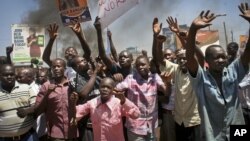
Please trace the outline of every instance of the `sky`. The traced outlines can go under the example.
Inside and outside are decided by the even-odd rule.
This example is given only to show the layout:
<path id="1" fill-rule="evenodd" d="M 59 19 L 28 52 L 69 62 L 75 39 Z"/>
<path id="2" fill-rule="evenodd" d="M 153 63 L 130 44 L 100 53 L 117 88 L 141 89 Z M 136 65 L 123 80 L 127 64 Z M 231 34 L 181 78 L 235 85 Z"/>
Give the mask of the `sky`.
<path id="1" fill-rule="evenodd" d="M 239 42 L 239 35 L 246 35 L 250 24 L 239 16 L 240 12 L 237 6 L 242 2 L 247 2 L 247 0 L 141 0 L 139 4 L 111 24 L 109 28 L 112 32 L 114 44 L 118 51 L 119 52 L 127 47 L 136 46 L 139 50 L 143 49 L 147 51 L 150 56 L 151 54 L 152 40 L 153 36 L 152 29 L 152 22 L 154 17 L 158 17 L 159 21 L 163 23 L 163 27 L 167 27 L 166 17 L 171 16 L 178 18 L 178 24 L 185 24 L 190 25 L 193 19 L 198 16 L 202 10 L 210 10 L 216 14 L 228 14 L 224 17 L 219 17 L 212 22 L 213 26 L 209 27 L 213 30 L 218 29 L 220 34 L 220 42 L 222 46 L 225 46 L 225 36 L 223 26 L 223 22 L 225 22 L 227 31 L 228 40 L 231 42 L 233 32 L 233 41 Z M 38 24 L 45 26 L 54 22 L 61 24 L 54 0 L 1 0 L 0 11 L 0 50 L 1 48 L 0 55 L 5 55 L 5 47 L 12 44 L 11 37 L 11 24 L 19 24 L 23 23 Z M 87 40 L 93 52 L 96 52 L 97 45 L 96 35 L 93 24 L 97 11 L 97 0 L 89 0 L 89 5 L 93 21 L 82 23 L 83 30 Z M 67 27 L 60 26 L 59 33 L 59 49 L 62 53 L 63 48 L 74 45 L 75 46 L 79 46 L 79 42 L 74 35 L 73 37 L 72 31 L 69 31 Z M 61 55 L 60 51 L 58 54 Z"/>

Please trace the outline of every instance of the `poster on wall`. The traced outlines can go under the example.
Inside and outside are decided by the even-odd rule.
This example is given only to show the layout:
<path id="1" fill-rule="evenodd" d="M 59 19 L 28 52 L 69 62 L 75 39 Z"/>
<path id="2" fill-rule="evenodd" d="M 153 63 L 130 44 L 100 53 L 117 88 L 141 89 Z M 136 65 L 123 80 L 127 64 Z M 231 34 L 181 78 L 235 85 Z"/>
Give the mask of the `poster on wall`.
<path id="1" fill-rule="evenodd" d="M 37 25 L 19 24 L 13 24 L 11 27 L 12 34 L 13 52 L 13 62 L 16 63 L 30 63 L 31 58 L 35 58 L 39 60 L 40 61 L 42 61 L 42 56 L 45 46 L 45 31 L 44 27 L 36 26 Z"/>

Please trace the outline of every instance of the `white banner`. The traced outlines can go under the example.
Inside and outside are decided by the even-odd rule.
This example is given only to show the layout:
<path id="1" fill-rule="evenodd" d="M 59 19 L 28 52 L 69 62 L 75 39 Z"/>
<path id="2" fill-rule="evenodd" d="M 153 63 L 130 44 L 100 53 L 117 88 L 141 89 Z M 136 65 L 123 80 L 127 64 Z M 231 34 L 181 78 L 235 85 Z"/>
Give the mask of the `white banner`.
<path id="1" fill-rule="evenodd" d="M 100 19 L 101 24 L 103 29 L 107 27 L 110 24 L 120 17 L 122 15 L 132 8 L 137 4 L 139 3 L 139 0 L 99 0 L 98 4 L 99 8 L 99 12 L 98 16 Z"/>

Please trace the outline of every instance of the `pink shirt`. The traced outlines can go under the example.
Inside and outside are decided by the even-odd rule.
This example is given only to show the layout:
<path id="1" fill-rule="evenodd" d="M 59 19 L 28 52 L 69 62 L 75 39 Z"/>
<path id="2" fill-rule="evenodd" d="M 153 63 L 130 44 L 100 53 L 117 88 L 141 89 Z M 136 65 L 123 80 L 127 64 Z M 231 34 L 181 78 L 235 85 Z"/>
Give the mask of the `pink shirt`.
<path id="1" fill-rule="evenodd" d="M 73 104 L 69 99 L 70 93 L 69 88 L 69 84 L 70 83 L 66 82 L 62 85 L 55 84 L 55 82 L 53 81 L 46 81 L 41 87 L 36 99 L 36 105 L 42 103 L 41 111 L 39 112 L 43 112 L 45 113 L 47 124 L 46 122 L 48 132 L 48 136 L 55 138 L 64 139 L 72 139 L 77 137 L 77 127 L 73 125 L 70 125 L 70 120 L 73 118 L 74 114 L 73 110 L 75 108 Z M 56 86 L 54 90 L 48 95 L 47 100 L 46 98 L 44 103 L 42 101 L 44 97 L 47 93 L 49 86 L 50 85 L 54 85 Z"/>
<path id="2" fill-rule="evenodd" d="M 84 116 L 90 113 L 90 118 L 91 118 L 94 135 L 94 141 L 124 141 L 123 129 L 122 116 L 127 116 L 133 119 L 138 118 L 140 114 L 139 110 L 132 102 L 127 99 L 123 105 L 120 104 L 120 100 L 113 96 L 110 99 L 110 100 L 103 104 L 101 102 L 100 95 L 84 104 L 76 106 L 77 113 L 76 114 L 77 119 L 79 120 Z"/>
<path id="3" fill-rule="evenodd" d="M 158 126 L 158 109 L 157 92 L 158 86 L 163 85 L 165 85 L 164 84 L 162 80 L 158 74 L 149 74 L 149 76 L 148 80 L 143 79 L 139 74 L 135 72 L 136 73 L 128 75 L 124 81 L 116 85 L 117 89 L 127 89 L 127 98 L 132 101 L 135 105 L 137 105 L 141 113 L 140 118 L 136 119 L 127 118 L 126 123 L 126 127 L 132 132 L 139 135 L 146 135 L 149 133 L 154 133 L 154 129 Z"/>

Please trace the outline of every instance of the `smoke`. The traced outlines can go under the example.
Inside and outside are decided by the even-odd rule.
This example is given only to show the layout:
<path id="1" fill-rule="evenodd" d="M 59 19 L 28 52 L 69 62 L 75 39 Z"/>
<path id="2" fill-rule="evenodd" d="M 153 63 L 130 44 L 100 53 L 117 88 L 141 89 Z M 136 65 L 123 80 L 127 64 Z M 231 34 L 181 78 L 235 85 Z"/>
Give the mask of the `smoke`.
<path id="1" fill-rule="evenodd" d="M 163 23 L 163 27 L 167 27 L 166 19 L 169 15 L 177 18 L 179 24 L 186 24 L 189 26 L 193 19 L 203 10 L 210 10 L 216 14 L 227 14 L 227 17 L 217 17 L 212 23 L 211 29 L 219 29 L 220 33 L 220 41 L 224 47 L 225 46 L 223 26 L 223 22 L 225 21 L 229 38 L 230 38 L 230 30 L 234 31 L 235 40 L 237 41 L 237 37 L 240 33 L 245 34 L 248 24 L 238 17 L 240 13 L 237 6 L 241 2 L 245 2 L 248 0 L 241 0 L 237 1 L 233 0 L 220 0 L 222 1 L 214 0 L 193 0 L 189 1 L 179 0 L 140 0 L 139 4 L 108 26 L 112 33 L 113 41 L 118 52 L 128 47 L 135 46 L 139 49 L 143 49 L 147 51 L 150 56 L 151 54 L 152 40 L 153 36 L 152 29 L 152 22 L 154 17 L 159 17 L 159 22 Z M 55 0 L 35 0 L 38 4 L 37 10 L 29 11 L 23 19 L 23 23 L 33 24 L 37 24 L 45 26 L 55 22 L 60 25 L 58 41 L 58 51 L 62 58 L 63 50 L 64 49 L 69 46 L 76 46 L 81 53 L 80 44 L 77 38 L 69 28 L 62 25 L 56 6 Z M 83 31 L 92 51 L 94 57 L 97 53 L 97 45 L 96 32 L 94 28 L 93 23 L 97 14 L 97 4 L 98 0 L 88 0 L 92 18 L 92 21 L 82 23 Z M 242 30 L 245 30 L 243 33 Z"/>
<path id="2" fill-rule="evenodd" d="M 50 26 L 48 25 L 50 24 L 57 23 L 59 26 L 57 41 L 55 41 L 52 52 L 51 56 L 54 58 L 57 56 L 58 57 L 64 58 L 64 50 L 68 47 L 76 47 L 79 53 L 82 54 L 83 52 L 80 43 L 78 39 L 71 29 L 68 27 L 63 26 L 59 14 L 59 10 L 57 9 L 56 2 L 55 0 L 35 0 L 38 4 L 38 8 L 32 11 L 30 11 L 23 17 L 22 22 L 22 23 L 27 24 L 33 24 L 40 25 L 46 27 Z M 81 23 L 81 25 L 83 29 L 84 35 L 91 49 L 94 56 L 97 54 L 97 43 L 96 32 L 91 22 L 84 22 L 86 23 Z M 95 2 L 96 4 L 98 0 L 91 0 L 91 3 L 89 3 L 90 9 L 91 9 L 95 10 L 94 5 Z M 92 17 L 95 15 L 91 15 L 93 20 L 94 19 L 96 18 Z M 48 38 L 50 37 L 46 36 L 48 40 Z M 56 47 L 57 45 L 57 49 L 56 51 Z"/>

